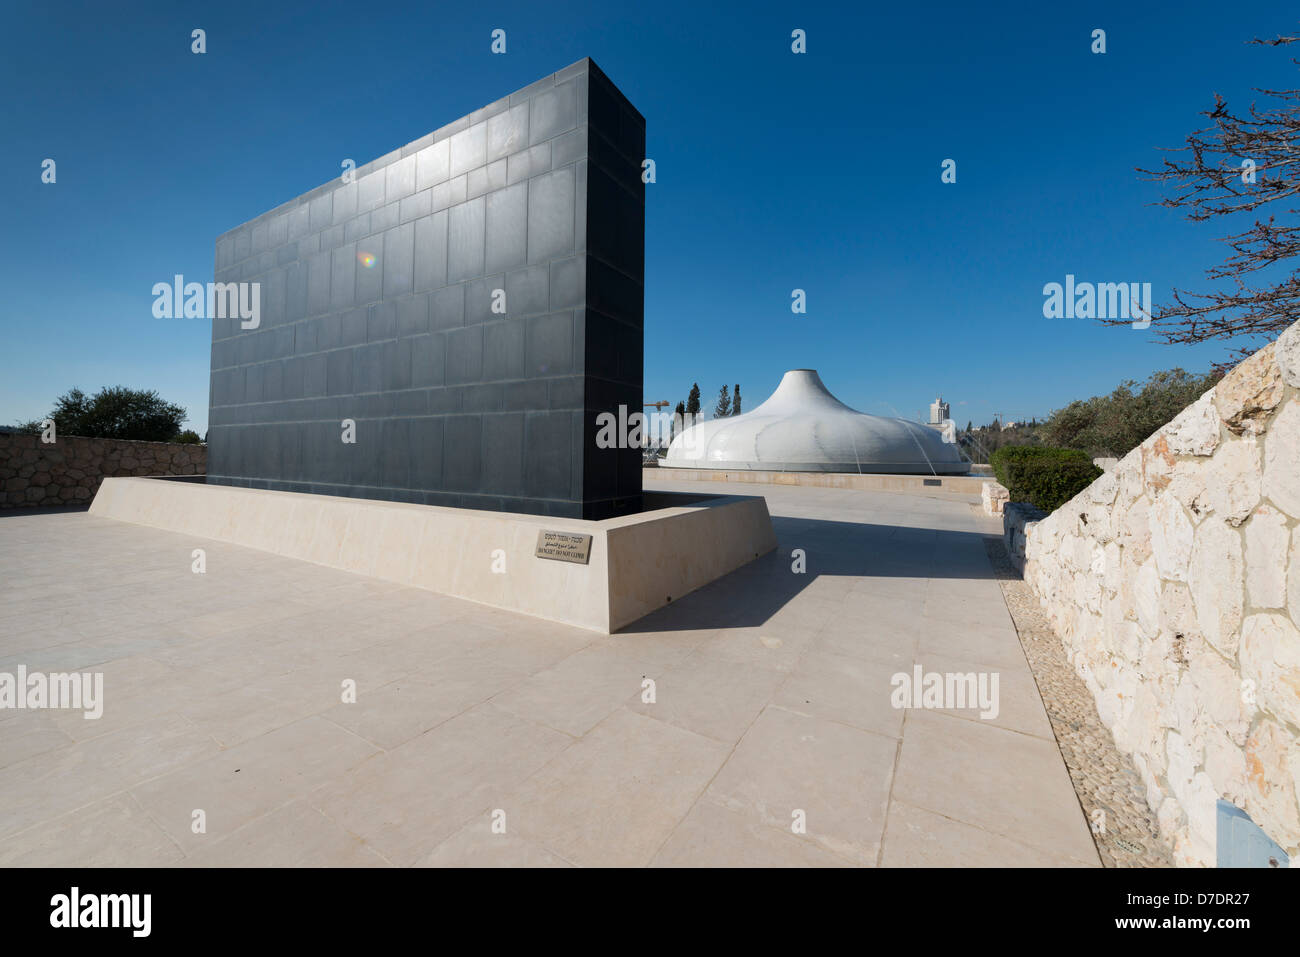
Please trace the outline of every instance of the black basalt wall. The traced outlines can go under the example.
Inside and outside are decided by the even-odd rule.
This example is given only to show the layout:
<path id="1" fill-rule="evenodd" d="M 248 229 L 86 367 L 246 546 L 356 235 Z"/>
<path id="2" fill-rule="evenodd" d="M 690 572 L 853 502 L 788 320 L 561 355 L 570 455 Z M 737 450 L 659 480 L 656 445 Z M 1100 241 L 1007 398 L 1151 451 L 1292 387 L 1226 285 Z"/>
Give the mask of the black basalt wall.
<path id="1" fill-rule="evenodd" d="M 354 171 L 351 183 L 338 178 L 217 238 L 215 281 L 260 283 L 260 312 L 255 329 L 237 317 L 213 319 L 208 481 L 231 485 L 585 518 L 604 518 L 641 508 L 640 450 L 596 448 L 597 415 L 642 410 L 645 120 L 590 59 L 584 59 Z"/>

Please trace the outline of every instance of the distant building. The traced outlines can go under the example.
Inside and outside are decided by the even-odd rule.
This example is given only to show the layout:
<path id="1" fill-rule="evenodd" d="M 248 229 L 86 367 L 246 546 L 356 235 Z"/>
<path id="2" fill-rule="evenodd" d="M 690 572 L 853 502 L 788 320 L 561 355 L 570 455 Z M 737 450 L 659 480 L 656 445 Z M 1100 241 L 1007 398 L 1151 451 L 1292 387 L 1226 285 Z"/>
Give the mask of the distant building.
<path id="1" fill-rule="evenodd" d="M 942 397 L 938 397 L 930 406 L 930 414 L 929 425 L 942 425 L 946 420 L 950 418 L 950 406 L 942 400 Z"/>

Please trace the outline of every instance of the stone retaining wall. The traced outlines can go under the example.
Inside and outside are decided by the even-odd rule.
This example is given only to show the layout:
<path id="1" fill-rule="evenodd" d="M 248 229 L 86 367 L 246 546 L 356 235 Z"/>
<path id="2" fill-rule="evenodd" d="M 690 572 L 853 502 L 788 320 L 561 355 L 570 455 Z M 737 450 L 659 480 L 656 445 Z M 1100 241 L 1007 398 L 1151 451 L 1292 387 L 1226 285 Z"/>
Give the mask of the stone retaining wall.
<path id="1" fill-rule="evenodd" d="M 1295 861 L 1300 843 L 1300 564 L 1300 324 L 1295 324 L 1276 342 L 1255 354 L 1076 497 L 1029 530 L 1025 573 L 1122 752 L 1131 754 L 1146 784 L 1148 799 L 1182 866 L 1215 864 L 1217 797 L 1243 808 Z"/>
<path id="2" fill-rule="evenodd" d="M 1038 522 L 1046 517 L 1046 513 L 1031 504 L 1023 502 L 1009 502 L 1004 504 L 1002 510 L 1004 534 L 1004 543 L 1010 560 L 1017 570 L 1023 572 L 1026 561 L 1027 539 Z"/>
<path id="3" fill-rule="evenodd" d="M 104 477 L 206 474 L 207 449 L 205 445 L 58 436 L 54 443 L 43 443 L 39 436 L 0 432 L 0 508 L 89 504 Z"/>

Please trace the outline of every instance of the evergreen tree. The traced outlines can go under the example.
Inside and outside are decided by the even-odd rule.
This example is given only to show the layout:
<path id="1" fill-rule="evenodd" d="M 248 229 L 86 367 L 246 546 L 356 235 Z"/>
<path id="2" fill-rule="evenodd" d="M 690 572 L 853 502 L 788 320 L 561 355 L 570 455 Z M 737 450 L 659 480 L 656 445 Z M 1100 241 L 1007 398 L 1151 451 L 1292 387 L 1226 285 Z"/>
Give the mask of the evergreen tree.
<path id="1" fill-rule="evenodd" d="M 731 416 L 741 415 L 741 397 L 739 385 L 735 383 L 734 390 L 734 396 L 732 402 Z"/>
<path id="2" fill-rule="evenodd" d="M 686 414 L 691 416 L 698 415 L 701 410 L 701 395 L 698 383 L 693 384 L 688 396 L 685 409 Z"/>
<path id="3" fill-rule="evenodd" d="M 714 412 L 714 418 L 728 417 L 731 413 L 731 400 L 728 388 L 725 385 L 721 388 Z"/>

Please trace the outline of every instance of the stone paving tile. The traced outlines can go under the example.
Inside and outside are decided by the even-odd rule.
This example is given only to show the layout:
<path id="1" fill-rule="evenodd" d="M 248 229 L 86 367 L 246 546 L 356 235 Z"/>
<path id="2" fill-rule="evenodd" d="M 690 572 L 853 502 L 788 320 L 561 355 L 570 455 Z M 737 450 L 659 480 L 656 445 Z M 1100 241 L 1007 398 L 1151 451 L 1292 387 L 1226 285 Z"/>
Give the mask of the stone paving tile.
<path id="1" fill-rule="evenodd" d="M 472 820 L 418 861 L 415 867 L 542 867 L 567 868 L 573 865 L 537 844 L 520 836 L 509 829 L 510 819 L 487 814 Z M 493 830 L 494 825 L 504 824 L 505 830 Z"/>
<path id="2" fill-rule="evenodd" d="M 851 867 L 850 862 L 825 850 L 812 840 L 761 823 L 745 813 L 728 809 L 707 797 L 698 801 L 651 861 L 653 867 Z"/>
<path id="3" fill-rule="evenodd" d="M 135 799 L 123 792 L 27 830 L 0 842 L 0 867 L 140 867 L 179 863 L 183 858 L 183 852 L 155 823 Z"/>
<path id="4" fill-rule="evenodd" d="M 11 720 L 0 720 L 0 770 L 31 757 L 73 744 L 73 739 L 59 729 L 48 713 L 36 711 L 21 712 L 13 711 Z"/>
<path id="5" fill-rule="evenodd" d="M 7 841 L 15 834 L 120 793 L 125 787 L 125 782 L 112 763 L 111 757 L 91 744 L 73 745 L 37 755 L 8 766 L 0 776 L 0 839 Z"/>
<path id="6" fill-rule="evenodd" d="M 542 671 L 493 697 L 492 704 L 504 710 L 574 736 L 584 735 L 618 708 L 630 693 L 640 691 L 644 679 L 657 670 L 636 655 L 636 645 L 605 641 L 570 655 L 554 667 Z"/>
<path id="7" fill-rule="evenodd" d="M 988 717 L 976 699 L 969 700 L 970 707 L 934 709 L 939 713 L 949 714 L 1054 741 L 1052 729 L 1028 666 L 1022 660 L 1018 667 L 992 670 L 980 663 L 918 651 L 916 662 L 926 674 L 930 672 L 975 675 L 998 674 L 997 713 Z"/>
<path id="8" fill-rule="evenodd" d="M 200 843 L 183 862 L 186 867 L 383 867 L 391 865 L 362 839 L 350 833 L 302 799 L 279 808 L 243 826 L 226 836 Z"/>
<path id="9" fill-rule="evenodd" d="M 785 672 L 761 667 L 737 668 L 731 663 L 699 655 L 693 655 L 674 668 L 655 675 L 655 699 L 652 704 L 643 701 L 644 693 L 640 688 L 626 700 L 626 706 L 636 712 L 732 745 L 743 735 L 786 678 Z"/>
<path id="10" fill-rule="evenodd" d="M 634 866 L 647 864 L 702 793 L 729 754 L 729 748 L 719 742 L 621 708 L 499 803 L 519 833 L 581 866 Z"/>
<path id="11" fill-rule="evenodd" d="M 945 867 L 960 866 L 983 867 L 1080 867 L 1080 861 L 1023 844 L 974 825 L 951 819 L 896 799 L 891 803 L 881 863 L 883 867 Z"/>
<path id="12" fill-rule="evenodd" d="M 281 700 L 267 693 L 257 691 L 246 685 L 199 698 L 180 704 L 177 710 L 221 748 L 227 749 L 262 736 L 301 719 L 323 712 L 330 706 L 323 702 L 316 707 L 293 700 Z"/>
<path id="13" fill-rule="evenodd" d="M 856 614 L 827 622 L 815 635 L 810 650 L 890 665 L 901 670 L 908 670 L 915 659 L 921 635 L 921 623 L 916 619 L 886 624 L 864 615 Z"/>
<path id="14" fill-rule="evenodd" d="M 790 674 L 774 699 L 775 704 L 793 711 L 809 714 L 894 738 L 900 735 L 904 712 L 891 703 L 891 679 L 900 670 L 894 665 L 809 650 Z"/>
<path id="15" fill-rule="evenodd" d="M 373 745 L 321 718 L 307 718 L 222 751 L 208 760 L 175 771 L 134 787 L 131 791 L 152 818 L 189 855 L 216 838 L 222 837 L 293 800 L 305 791 L 346 774 L 377 750 Z M 195 811 L 204 811 L 207 831 L 196 834 L 192 829 Z"/>
<path id="16" fill-rule="evenodd" d="M 976 721 L 917 709 L 908 712 L 893 795 L 895 799 L 992 832 L 1024 844 L 1087 864 L 1097 863 L 1097 854 L 1056 743 Z"/>
<path id="17" fill-rule="evenodd" d="M 1005 621 L 991 622 L 967 622 L 960 626 L 924 617 L 918 621 L 921 628 L 917 651 L 922 654 L 930 653 L 978 662 L 985 667 L 1025 668 L 1025 658 L 1014 628 L 1004 606 L 1001 614 Z"/>
<path id="18" fill-rule="evenodd" d="M 763 626 L 720 629 L 700 644 L 695 652 L 699 656 L 730 664 L 736 667 L 756 667 L 787 672 L 792 670 L 812 643 L 815 636 L 815 629 L 788 631 L 784 634 L 778 634 Z"/>
<path id="19" fill-rule="evenodd" d="M 401 866 L 411 865 L 460 828 L 470 817 L 499 806 L 507 793 L 573 743 L 572 737 L 486 704 L 466 712 L 333 778 L 309 795 L 309 803 L 350 832 L 360 836 L 388 861 Z"/>
<path id="20" fill-rule="evenodd" d="M 479 658 L 456 668 L 445 677 L 410 676 L 359 694 L 355 703 L 338 703 L 322 713 L 324 717 L 389 751 L 522 681 L 521 673 L 507 665 L 489 659 Z"/>
<path id="21" fill-rule="evenodd" d="M 879 852 L 898 742 L 892 738 L 771 705 L 755 721 L 708 789 L 710 799 L 745 816 L 748 823 L 790 832 L 796 811 L 805 814 L 807 837 L 822 848 L 859 865 L 875 865 Z"/>

